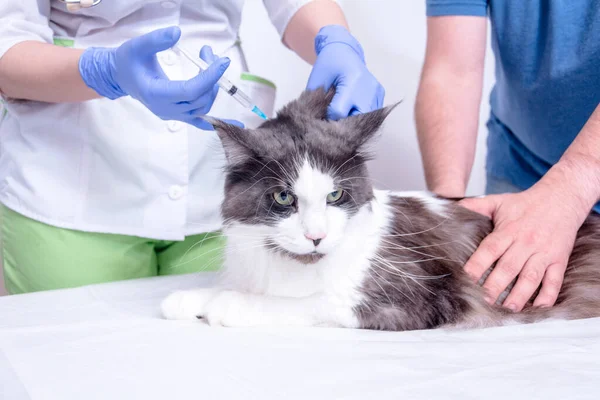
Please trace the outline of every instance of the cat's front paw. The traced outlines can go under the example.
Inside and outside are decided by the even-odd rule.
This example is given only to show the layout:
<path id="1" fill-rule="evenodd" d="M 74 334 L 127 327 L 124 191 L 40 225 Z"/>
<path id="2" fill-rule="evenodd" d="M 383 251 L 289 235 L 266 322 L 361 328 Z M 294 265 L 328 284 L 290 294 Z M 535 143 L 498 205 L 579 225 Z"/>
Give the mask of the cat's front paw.
<path id="1" fill-rule="evenodd" d="M 172 320 L 195 320 L 204 314 L 206 306 L 209 302 L 218 292 L 216 289 L 198 289 L 200 290 L 176 291 L 165 298 L 161 304 L 161 310 L 164 318 Z"/>
<path id="2" fill-rule="evenodd" d="M 232 291 L 223 291 L 217 295 L 206 305 L 206 309 L 202 316 L 211 326 L 236 327 L 249 327 L 263 324 L 260 312 L 256 312 L 257 308 L 253 296 L 247 295 L 243 293 Z"/>

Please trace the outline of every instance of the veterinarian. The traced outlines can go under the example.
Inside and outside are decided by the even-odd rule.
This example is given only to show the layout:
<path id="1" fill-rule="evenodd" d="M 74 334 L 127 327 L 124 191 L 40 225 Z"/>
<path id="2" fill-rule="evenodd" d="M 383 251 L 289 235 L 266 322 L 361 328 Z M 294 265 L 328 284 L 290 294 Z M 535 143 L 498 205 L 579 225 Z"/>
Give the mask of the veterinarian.
<path id="1" fill-rule="evenodd" d="M 490 98 L 491 112 L 488 122 L 487 157 L 487 197 L 464 201 L 463 205 L 493 218 L 495 229 L 482 243 L 464 267 L 477 280 L 498 259 L 497 266 L 485 282 L 490 302 L 494 302 L 516 276 L 518 281 L 502 305 L 517 312 L 532 298 L 534 306 L 552 306 L 556 301 L 577 231 L 591 210 L 599 211 L 600 184 L 600 3 L 592 0 L 567 2 L 559 0 L 522 1 L 486 0 L 427 0 L 428 34 L 426 57 L 416 107 L 418 133 L 429 189 L 447 197 L 464 196 L 474 158 L 482 87 L 488 16 L 491 22 L 492 47 L 495 56 L 496 82 Z"/>
<path id="2" fill-rule="evenodd" d="M 4 272 L 8 293 L 20 293 L 110 281 L 198 271 L 218 268 L 222 245 L 219 210 L 223 194 L 223 151 L 211 125 L 200 117 L 210 112 L 214 116 L 253 124 L 252 116 L 236 103 L 227 103 L 228 96 L 218 95 L 217 80 L 227 70 L 229 79 L 239 77 L 252 90 L 251 84 L 263 84 L 254 91 L 256 95 L 274 90 L 269 81 L 248 74 L 238 36 L 244 0 L 165 0 L 160 2 L 104 0 L 91 7 L 78 8 L 56 0 L 1 1 L 0 5 L 0 87 L 7 111 L 0 124 L 0 173 Z M 329 109 L 330 117 L 336 119 L 382 106 L 384 90 L 367 69 L 362 48 L 349 31 L 341 8 L 332 0 L 263 0 L 271 20 L 285 45 L 314 66 L 308 82 L 308 88 L 336 86 L 337 94 Z M 200 56 L 213 66 L 199 74 L 197 68 L 168 49 L 176 43 Z M 266 97 L 258 106 L 272 110 L 274 96 Z"/>

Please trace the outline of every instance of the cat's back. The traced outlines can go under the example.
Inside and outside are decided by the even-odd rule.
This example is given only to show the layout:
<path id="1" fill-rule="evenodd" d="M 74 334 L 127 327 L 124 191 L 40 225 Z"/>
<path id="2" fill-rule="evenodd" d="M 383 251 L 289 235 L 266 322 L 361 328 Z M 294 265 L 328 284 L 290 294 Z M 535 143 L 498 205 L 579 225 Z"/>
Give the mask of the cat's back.
<path id="1" fill-rule="evenodd" d="M 453 260 L 465 262 L 475 250 L 479 244 L 491 231 L 493 226 L 490 219 L 463 207 L 456 201 L 443 198 L 429 192 L 419 191 L 396 192 L 392 191 L 375 191 L 375 196 L 378 201 L 385 202 L 389 211 L 390 219 L 388 229 L 390 235 L 389 239 L 400 246 L 424 246 L 430 248 L 434 253 L 442 252 L 445 257 Z"/>

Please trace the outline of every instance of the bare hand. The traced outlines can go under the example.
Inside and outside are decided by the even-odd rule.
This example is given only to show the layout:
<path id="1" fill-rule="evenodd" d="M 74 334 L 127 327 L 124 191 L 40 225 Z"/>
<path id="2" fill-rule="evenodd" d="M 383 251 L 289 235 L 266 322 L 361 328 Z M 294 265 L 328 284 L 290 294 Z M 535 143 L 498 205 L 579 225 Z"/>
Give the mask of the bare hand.
<path id="1" fill-rule="evenodd" d="M 465 269 L 477 282 L 496 260 L 496 266 L 483 285 L 487 292 L 487 301 L 491 304 L 495 303 L 500 295 L 518 275 L 517 282 L 502 305 L 514 311 L 521 311 L 537 289 L 541 286 L 540 291 L 534 301 L 533 306 L 547 307 L 555 305 L 563 280 L 567 264 L 574 245 L 575 238 L 583 220 L 574 209 L 573 201 L 559 188 L 539 183 L 527 191 L 515 194 L 492 195 L 482 198 L 474 198 L 461 201 L 461 205 L 493 219 L 494 229 L 483 241 L 465 265 Z"/>

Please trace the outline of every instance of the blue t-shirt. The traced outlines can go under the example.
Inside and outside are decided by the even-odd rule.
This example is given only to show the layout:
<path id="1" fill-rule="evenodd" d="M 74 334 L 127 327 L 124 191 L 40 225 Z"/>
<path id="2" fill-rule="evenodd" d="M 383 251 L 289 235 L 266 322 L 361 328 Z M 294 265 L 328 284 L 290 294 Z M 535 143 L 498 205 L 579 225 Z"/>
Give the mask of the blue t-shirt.
<path id="1" fill-rule="evenodd" d="M 600 102 L 600 1 L 594 0 L 427 0 L 427 16 L 454 15 L 489 16 L 491 21 L 492 45 L 495 56 L 495 70 L 496 82 L 490 97 L 491 112 L 488 127 L 486 170 L 489 175 L 506 180 L 523 189 L 528 188 L 541 178 L 559 159 L 572 142 Z M 600 212 L 600 202 L 594 209 Z"/>

